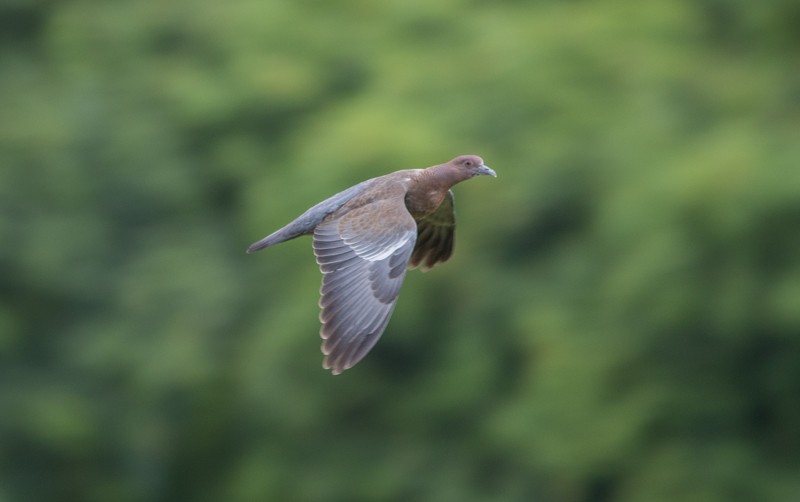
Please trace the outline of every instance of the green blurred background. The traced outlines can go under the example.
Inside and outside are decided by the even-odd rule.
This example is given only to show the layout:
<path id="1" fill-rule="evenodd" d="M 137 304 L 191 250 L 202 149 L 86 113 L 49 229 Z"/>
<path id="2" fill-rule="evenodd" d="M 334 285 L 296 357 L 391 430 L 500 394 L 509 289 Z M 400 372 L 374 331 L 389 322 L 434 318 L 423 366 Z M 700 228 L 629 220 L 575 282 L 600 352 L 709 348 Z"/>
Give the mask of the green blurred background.
<path id="1" fill-rule="evenodd" d="M 195 501 L 797 501 L 800 497 L 800 9 L 797 1 L 525 1 L 430 0 L 90 1 L 4 0 L 0 10 L 0 501 Z M 329 195 L 371 176 L 443 162 L 463 152 L 481 155 L 499 174 L 457 186 L 459 226 L 455 257 L 429 274 L 410 272 L 388 331 L 370 355 L 355 368 L 336 378 L 320 368 L 317 301 L 320 278 L 307 238 L 249 256 L 243 249 Z"/>

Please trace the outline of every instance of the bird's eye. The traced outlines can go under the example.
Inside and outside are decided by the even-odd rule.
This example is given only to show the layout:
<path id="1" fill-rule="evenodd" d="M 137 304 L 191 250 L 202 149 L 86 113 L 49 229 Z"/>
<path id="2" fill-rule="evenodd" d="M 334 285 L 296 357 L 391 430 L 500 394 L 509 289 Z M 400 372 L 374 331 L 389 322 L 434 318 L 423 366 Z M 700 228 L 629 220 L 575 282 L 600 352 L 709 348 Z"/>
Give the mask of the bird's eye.
<path id="1" fill-rule="evenodd" d="M 465 162 L 465 166 L 470 167 L 472 166 L 472 161 L 470 160 L 466 160 Z"/>

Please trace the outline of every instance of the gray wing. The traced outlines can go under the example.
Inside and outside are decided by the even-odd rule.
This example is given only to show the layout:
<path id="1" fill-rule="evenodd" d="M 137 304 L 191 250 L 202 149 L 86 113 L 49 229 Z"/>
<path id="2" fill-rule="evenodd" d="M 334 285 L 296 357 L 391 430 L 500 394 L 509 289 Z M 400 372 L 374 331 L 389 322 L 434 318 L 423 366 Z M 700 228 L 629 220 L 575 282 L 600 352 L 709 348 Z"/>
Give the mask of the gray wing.
<path id="1" fill-rule="evenodd" d="M 455 227 L 454 197 L 453 192 L 449 190 L 447 195 L 436 211 L 418 221 L 418 234 L 415 248 L 409 263 L 410 268 L 420 267 L 425 272 L 434 266 L 447 260 L 451 256 L 454 247 Z"/>
<path id="2" fill-rule="evenodd" d="M 323 367 L 338 374 L 354 365 L 367 354 L 382 334 L 394 309 L 416 238 L 416 223 L 406 209 L 402 197 L 377 201 L 350 211 L 340 218 L 329 220 L 317 226 L 313 235 L 314 253 L 323 275 L 320 304 L 321 336 L 324 340 L 321 349 L 324 355 Z"/>

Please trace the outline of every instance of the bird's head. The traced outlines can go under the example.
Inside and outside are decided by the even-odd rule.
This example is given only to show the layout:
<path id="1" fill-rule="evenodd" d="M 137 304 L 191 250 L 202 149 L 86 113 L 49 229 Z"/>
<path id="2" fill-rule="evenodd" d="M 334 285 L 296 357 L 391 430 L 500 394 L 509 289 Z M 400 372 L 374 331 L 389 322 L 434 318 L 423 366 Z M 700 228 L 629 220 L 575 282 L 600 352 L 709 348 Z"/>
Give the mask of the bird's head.
<path id="1" fill-rule="evenodd" d="M 473 155 L 462 155 L 450 161 L 451 164 L 461 171 L 465 173 L 468 177 L 472 177 L 484 175 L 489 175 L 493 177 L 497 176 L 494 170 L 485 165 L 481 157 Z"/>

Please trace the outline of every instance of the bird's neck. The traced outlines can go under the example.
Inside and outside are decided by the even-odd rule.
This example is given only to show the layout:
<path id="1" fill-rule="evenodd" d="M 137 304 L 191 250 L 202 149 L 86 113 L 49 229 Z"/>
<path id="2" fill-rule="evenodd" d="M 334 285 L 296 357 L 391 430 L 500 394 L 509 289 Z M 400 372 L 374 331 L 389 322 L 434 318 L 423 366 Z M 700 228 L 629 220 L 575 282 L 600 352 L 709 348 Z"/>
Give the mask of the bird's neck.
<path id="1" fill-rule="evenodd" d="M 439 165 L 424 170 L 417 179 L 415 185 L 406 195 L 406 205 L 414 218 L 424 217 L 437 209 L 445 198 L 448 191 L 452 186 L 466 178 L 456 169 L 451 166 Z"/>
<path id="2" fill-rule="evenodd" d="M 438 189 L 444 192 L 450 189 L 451 187 L 467 178 L 464 172 L 448 164 L 443 164 L 426 169 L 427 181 L 432 189 Z"/>

